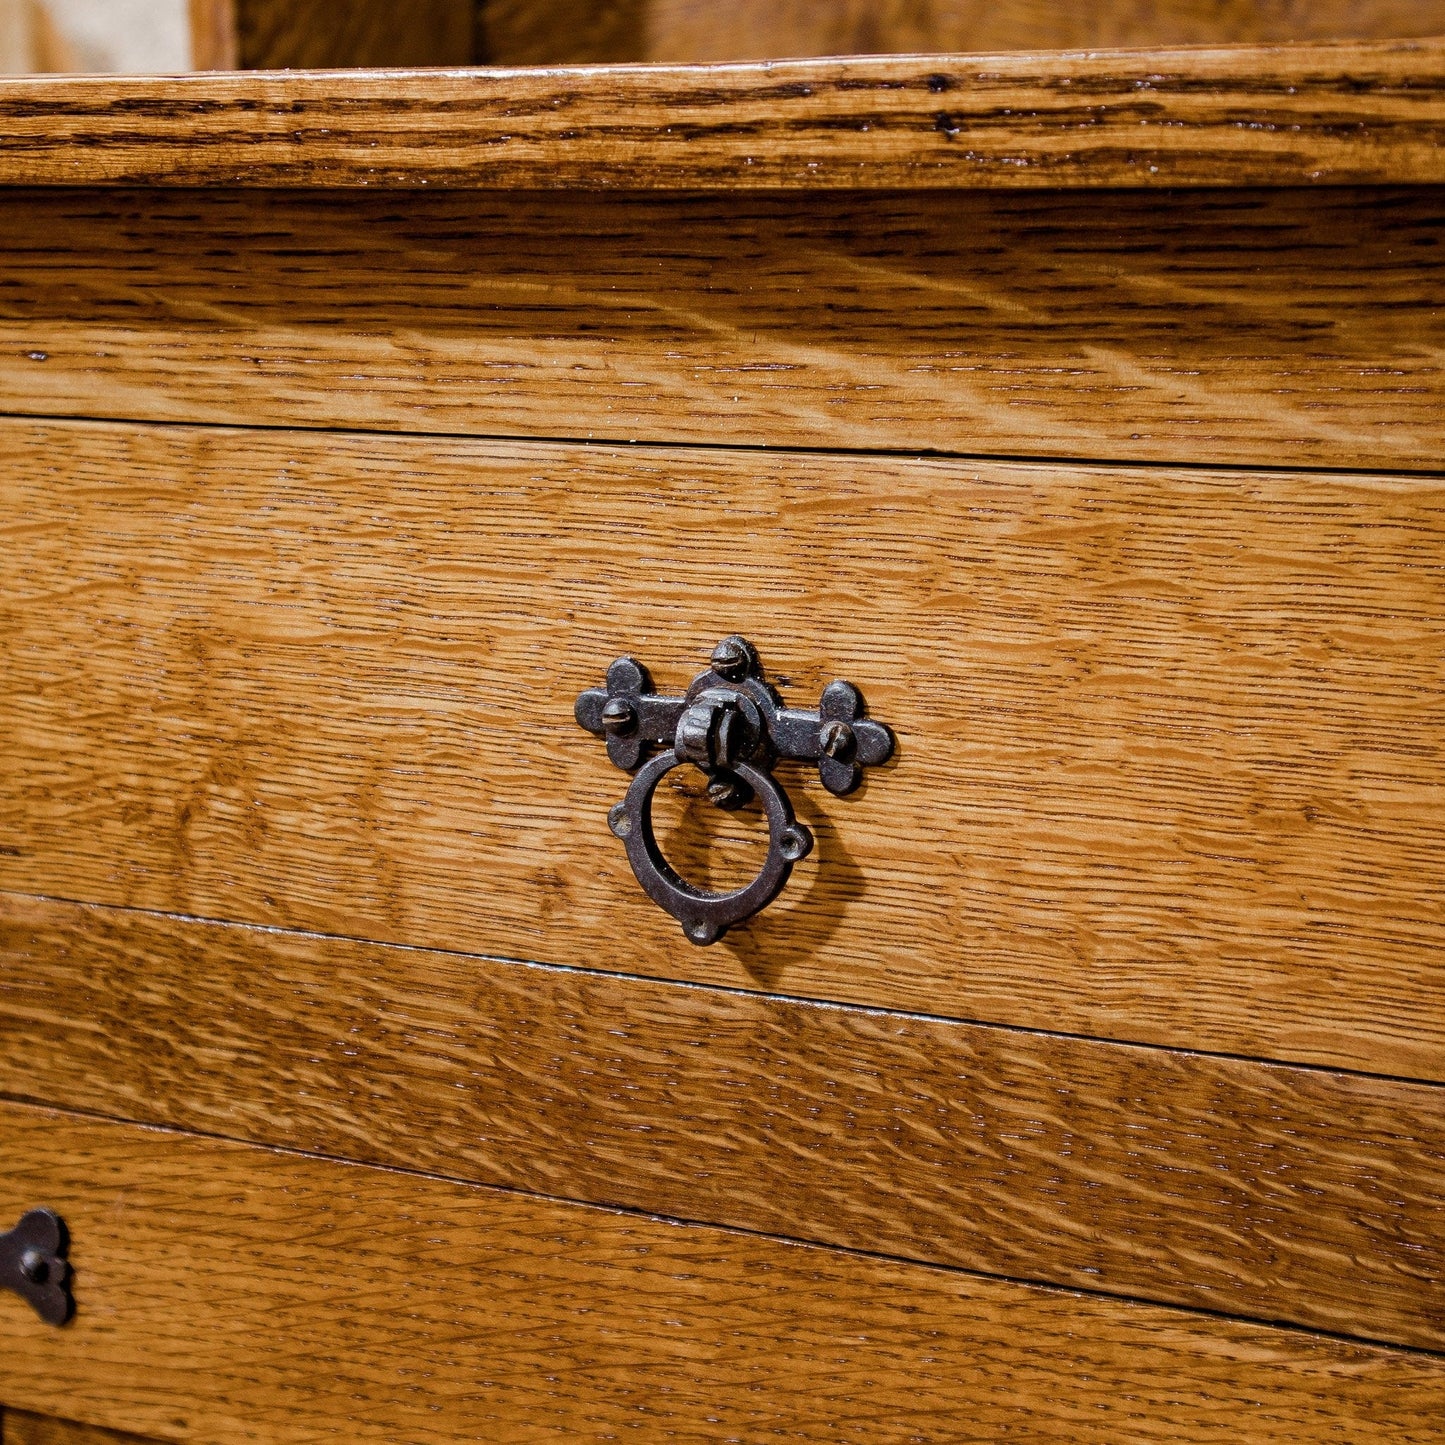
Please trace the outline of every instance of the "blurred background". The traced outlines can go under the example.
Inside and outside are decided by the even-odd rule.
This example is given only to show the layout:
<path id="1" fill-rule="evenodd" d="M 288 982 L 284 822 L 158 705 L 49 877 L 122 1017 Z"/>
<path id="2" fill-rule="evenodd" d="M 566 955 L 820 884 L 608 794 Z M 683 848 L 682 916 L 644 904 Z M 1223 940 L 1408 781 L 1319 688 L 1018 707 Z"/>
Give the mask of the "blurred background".
<path id="1" fill-rule="evenodd" d="M 292 66 L 521 64 L 731 60 L 856 53 L 959 52 L 1406 37 L 1445 34 L 1445 0 L 0 0 L 0 71 L 12 73 L 69 71 L 172 72 L 190 69 L 281 68 Z"/>
<path id="2" fill-rule="evenodd" d="M 188 0 L 0 0 L 0 70 L 11 73 L 34 71 L 172 71 L 188 69 L 193 61 Z"/>

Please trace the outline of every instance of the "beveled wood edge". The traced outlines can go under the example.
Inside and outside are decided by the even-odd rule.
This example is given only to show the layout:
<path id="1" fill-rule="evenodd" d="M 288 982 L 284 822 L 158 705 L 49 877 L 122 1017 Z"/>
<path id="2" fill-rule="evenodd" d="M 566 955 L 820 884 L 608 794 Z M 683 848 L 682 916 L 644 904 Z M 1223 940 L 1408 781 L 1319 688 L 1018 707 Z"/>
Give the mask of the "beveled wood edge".
<path id="1" fill-rule="evenodd" d="M 1121 187 L 1445 183 L 1445 38 L 1403 41 L 965 56 L 857 57 L 701 66 L 645 65 L 453 70 L 206 73 L 172 77 L 28 77 L 0 81 L 0 185 L 267 186 L 687 190 Z"/>
<path id="2" fill-rule="evenodd" d="M 1445 1156 L 1441 1086 L 701 985 L 305 933 L 0 893 L 0 1098 L 152 1127 L 1010 1280 L 1325 1332 L 1342 1339 L 1445 1353 L 1430 1290 L 1442 1263 L 1440 1162 Z M 1025 1118 L 1027 1145 L 993 1154 Z"/>

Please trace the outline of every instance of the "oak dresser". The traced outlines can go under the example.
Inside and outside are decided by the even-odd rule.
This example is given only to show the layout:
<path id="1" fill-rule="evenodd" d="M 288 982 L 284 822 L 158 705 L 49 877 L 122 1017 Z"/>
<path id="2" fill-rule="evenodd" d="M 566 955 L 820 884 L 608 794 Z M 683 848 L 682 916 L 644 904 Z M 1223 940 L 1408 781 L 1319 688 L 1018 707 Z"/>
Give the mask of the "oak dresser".
<path id="1" fill-rule="evenodd" d="M 0 1214 L 0 1401 L 6 1445 L 292 1442 L 1445 1442 L 1445 41 L 700 66 L 8 80 L 0 94 Z"/>

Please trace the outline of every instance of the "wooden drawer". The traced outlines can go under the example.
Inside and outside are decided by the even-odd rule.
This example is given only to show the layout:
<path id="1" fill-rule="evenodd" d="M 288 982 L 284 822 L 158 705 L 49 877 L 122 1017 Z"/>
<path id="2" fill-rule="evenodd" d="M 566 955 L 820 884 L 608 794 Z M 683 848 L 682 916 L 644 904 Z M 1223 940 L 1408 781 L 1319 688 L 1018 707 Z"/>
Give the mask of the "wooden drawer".
<path id="1" fill-rule="evenodd" d="M 1436 1442 L 1445 1405 L 1445 1364 L 1428 1356 L 871 1258 L 206 1139 L 89 1120 L 8 1104 L 0 1107 L 7 1148 L 0 1162 L 0 1205 L 12 1210 L 42 1194 L 71 1220 L 81 1312 L 62 1335 L 7 1308 L 0 1390 L 10 1404 L 173 1439 L 214 1442 L 353 1440 L 416 1441 L 646 1438 L 890 1442 L 955 1440 L 961 1413 L 975 1430 L 1027 1439 L 1310 1442 L 1362 1437 Z"/>
<path id="2" fill-rule="evenodd" d="M 1438 1282 L 1445 1273 L 1445 1110 L 1437 1087 L 635 979 L 74 905 L 14 900 L 0 904 L 0 1095 L 62 1102 L 70 1108 L 388 1166 L 1024 1279 L 1304 1325 L 1427 1349 L 1445 1350 Z"/>
<path id="3" fill-rule="evenodd" d="M 1442 1079 L 1442 785 L 1445 769 L 1435 711 L 1445 681 L 1444 490 L 1438 478 L 1176 470 L 490 443 L 484 441 L 10 421 L 0 424 L 14 560 L 4 580 L 7 753 L 0 767 L 0 887 L 34 894 L 863 1003 L 1030 1027 Z M 787 780 L 820 846 L 761 924 L 699 950 L 641 893 L 605 820 L 626 781 L 572 717 L 573 700 L 622 652 L 650 661 L 663 685 L 685 686 L 720 636 L 737 630 L 755 638 L 792 695 L 813 703 L 830 677 L 854 678 L 898 736 L 897 758 L 846 803 L 829 798 L 800 765 Z M 682 865 L 756 871 L 757 825 L 678 794 L 662 824 Z M 700 859 L 687 849 L 725 827 L 735 831 Z"/>

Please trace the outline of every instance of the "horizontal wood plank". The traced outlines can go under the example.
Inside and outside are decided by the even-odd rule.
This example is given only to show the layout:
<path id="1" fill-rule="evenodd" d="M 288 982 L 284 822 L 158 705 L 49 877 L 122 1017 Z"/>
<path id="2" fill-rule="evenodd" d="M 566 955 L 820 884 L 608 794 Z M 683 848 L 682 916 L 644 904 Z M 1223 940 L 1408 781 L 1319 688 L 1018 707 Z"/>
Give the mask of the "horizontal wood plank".
<path id="1" fill-rule="evenodd" d="M 403 1439 L 418 1445 L 568 1439 L 804 1441 L 872 1445 L 956 1437 L 960 1418 L 976 1433 L 1089 1442 L 1330 1442 L 1369 1435 L 1405 1445 L 1445 1440 L 1445 1363 L 1437 1358 L 1141 1305 L 1084 1297 L 699 1227 L 670 1224 L 453 1183 L 7 1105 L 0 1108 L 0 1206 L 8 1215 L 43 1198 L 70 1224 L 78 1314 L 62 1332 L 38 1322 L 17 1298 L 0 1296 L 7 1341 L 0 1363 L 0 1398 L 40 1411 L 63 1399 L 68 1412 L 94 1424 L 209 1445 Z"/>
<path id="2" fill-rule="evenodd" d="M 0 1092 L 77 1109 L 930 1262 L 1445 1350 L 1445 1090 L 1423 1086 L 448 955 L 0 896 Z"/>
<path id="3" fill-rule="evenodd" d="M 660 976 L 1431 1079 L 1445 1079 L 1442 693 L 1445 689 L 1445 483 L 1427 478 L 1199 472 L 600 447 L 12 421 L 1 424 L 0 529 L 10 562 L 1 574 L 0 887 L 20 892 Z M 723 634 L 751 634 L 787 695 L 813 703 L 831 677 L 853 678 L 900 739 L 896 758 L 850 800 L 833 799 L 801 764 L 779 770 L 819 848 L 764 916 L 702 950 L 642 894 L 605 819 L 627 782 L 573 718 L 573 702 L 623 652 L 643 657 L 663 687 L 685 687 Z M 764 835 L 751 812 L 721 814 L 679 770 L 659 807 L 659 835 L 681 869 L 713 886 L 759 868 Z"/>
<path id="4" fill-rule="evenodd" d="M 15 78 L 0 84 L 0 184 L 465 187 L 628 190 L 1123 187 L 1439 183 L 1445 179 L 1445 39 L 1230 49 L 1070 52 L 1035 55 L 865 57 L 708 67 L 589 67 L 525 70 L 213 73 L 178 77 Z"/>
<path id="5" fill-rule="evenodd" d="M 16 193 L 0 209 L 0 396 L 8 412 L 183 421 L 686 442 L 899 449 L 1114 459 L 1440 470 L 1445 439 L 1445 193 L 1343 190 L 1135 195 L 959 195 L 811 198 L 804 214 L 780 198 L 410 196 L 403 207 L 384 197 L 231 192 L 195 198 L 161 193 Z"/>

